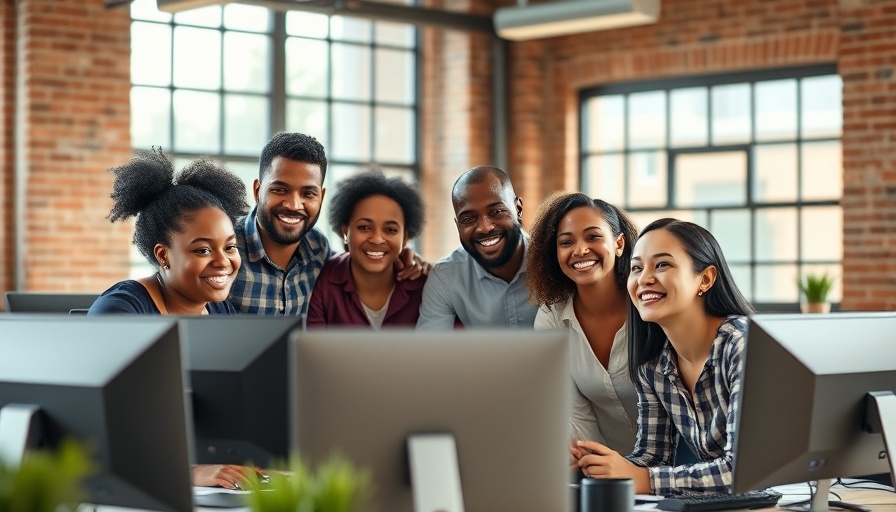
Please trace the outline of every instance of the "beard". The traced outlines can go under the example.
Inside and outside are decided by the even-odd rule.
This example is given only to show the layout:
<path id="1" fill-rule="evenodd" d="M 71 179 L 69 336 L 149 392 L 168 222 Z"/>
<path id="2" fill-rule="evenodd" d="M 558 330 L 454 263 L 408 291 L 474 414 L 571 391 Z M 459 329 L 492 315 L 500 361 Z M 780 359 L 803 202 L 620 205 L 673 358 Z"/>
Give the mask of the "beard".
<path id="1" fill-rule="evenodd" d="M 486 235 L 482 236 L 462 242 L 462 246 L 474 259 L 483 268 L 488 271 L 495 268 L 500 268 L 510 261 L 520 243 L 522 236 L 521 226 L 517 223 L 512 229 L 508 230 L 498 229 L 494 229 Z M 505 246 L 499 254 L 490 258 L 483 255 L 479 250 L 475 241 L 503 234 Z"/>
<path id="2" fill-rule="evenodd" d="M 300 216 L 304 218 L 303 228 L 297 233 L 292 233 L 280 231 L 272 218 L 278 214 L 279 210 L 273 212 L 269 212 L 265 210 L 259 209 L 256 216 L 258 223 L 272 241 L 280 245 L 292 245 L 301 241 L 305 236 L 314 226 L 319 218 L 320 212 L 312 218 L 302 213 L 290 212 L 290 215 Z"/>

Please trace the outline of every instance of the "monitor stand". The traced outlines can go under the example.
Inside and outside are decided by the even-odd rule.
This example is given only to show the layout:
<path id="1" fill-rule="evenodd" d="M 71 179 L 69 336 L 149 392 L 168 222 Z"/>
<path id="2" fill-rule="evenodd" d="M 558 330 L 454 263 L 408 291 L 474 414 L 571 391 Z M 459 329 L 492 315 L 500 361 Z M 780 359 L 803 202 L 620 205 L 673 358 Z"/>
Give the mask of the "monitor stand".
<path id="1" fill-rule="evenodd" d="M 8 404 L 0 408 L 0 461 L 10 467 L 18 467 L 21 463 L 27 448 L 35 446 L 39 424 L 39 406 L 26 404 Z"/>
<path id="2" fill-rule="evenodd" d="M 464 512 L 463 500 L 455 439 L 452 434 L 442 433 L 410 434 L 407 439 L 410 474 L 415 512 Z"/>

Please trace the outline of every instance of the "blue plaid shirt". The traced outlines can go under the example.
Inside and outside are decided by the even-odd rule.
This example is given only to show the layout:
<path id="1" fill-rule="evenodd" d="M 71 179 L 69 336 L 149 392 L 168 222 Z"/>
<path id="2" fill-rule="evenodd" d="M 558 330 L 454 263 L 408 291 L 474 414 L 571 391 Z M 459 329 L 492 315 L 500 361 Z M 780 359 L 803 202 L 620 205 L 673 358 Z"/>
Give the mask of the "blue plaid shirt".
<path id="1" fill-rule="evenodd" d="M 326 236 L 316 229 L 310 230 L 302 240 L 288 265 L 287 269 L 282 268 L 272 262 L 265 253 L 255 220 L 257 204 L 245 218 L 238 219 L 235 226 L 238 248 L 242 261 L 238 274 L 231 289 L 230 301 L 236 310 L 242 313 L 276 315 L 307 315 L 308 299 L 314 287 L 316 279 L 327 259 L 332 255 Z"/>
<path id="2" fill-rule="evenodd" d="M 695 402 L 689 398 L 689 392 L 680 379 L 671 344 L 667 341 L 657 361 L 646 364 L 639 368 L 636 386 L 639 398 L 639 426 L 635 449 L 627 458 L 637 465 L 649 468 L 651 489 L 655 495 L 668 495 L 686 491 L 731 492 L 733 460 L 732 452 L 741 382 L 742 353 L 745 345 L 746 316 L 729 316 L 721 325 L 717 332 L 707 361 L 695 387 Z M 671 466 L 675 456 L 676 430 L 703 462 L 675 467 Z"/>

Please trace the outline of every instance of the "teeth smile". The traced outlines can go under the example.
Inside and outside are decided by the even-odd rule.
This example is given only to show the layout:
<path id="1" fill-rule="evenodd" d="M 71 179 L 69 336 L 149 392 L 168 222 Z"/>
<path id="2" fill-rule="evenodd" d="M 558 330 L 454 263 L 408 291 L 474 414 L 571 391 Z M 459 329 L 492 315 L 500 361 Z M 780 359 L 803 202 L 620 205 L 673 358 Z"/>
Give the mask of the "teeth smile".
<path id="1" fill-rule="evenodd" d="M 278 215 L 277 218 L 283 222 L 289 224 L 298 224 L 304 221 L 304 217 L 289 217 L 281 215 Z"/>
<path id="2" fill-rule="evenodd" d="M 574 263 L 572 267 L 578 270 L 589 268 L 594 266 L 597 262 L 593 260 L 589 261 L 586 261 Z"/>
<path id="3" fill-rule="evenodd" d="M 385 252 L 381 251 L 377 252 L 365 251 L 363 252 L 368 256 L 372 258 L 382 258 L 385 254 Z"/>
<path id="4" fill-rule="evenodd" d="M 231 274 L 226 274 L 228 275 L 222 275 L 206 277 L 204 279 L 207 281 L 220 284 L 226 283 L 229 278 Z"/>
<path id="5" fill-rule="evenodd" d="M 499 237 L 490 238 L 482 240 L 477 241 L 477 243 L 485 247 L 489 247 L 494 245 L 498 243 L 501 239 L 500 235 Z"/>
<path id="6" fill-rule="evenodd" d="M 645 293 L 642 293 L 639 297 L 642 301 L 646 301 L 657 300 L 663 297 L 663 295 L 659 293 L 653 292 L 649 292 Z"/>

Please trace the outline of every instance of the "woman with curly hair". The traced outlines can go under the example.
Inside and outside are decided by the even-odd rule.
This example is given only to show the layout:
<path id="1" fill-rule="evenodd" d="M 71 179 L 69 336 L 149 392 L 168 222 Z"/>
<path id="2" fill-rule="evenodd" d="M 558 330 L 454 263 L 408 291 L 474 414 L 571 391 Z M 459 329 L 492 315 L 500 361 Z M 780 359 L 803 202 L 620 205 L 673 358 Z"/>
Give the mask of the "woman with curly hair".
<path id="1" fill-rule="evenodd" d="M 116 284 L 102 294 L 89 309 L 88 315 L 113 313 L 162 314 L 228 314 L 236 312 L 226 300 L 232 283 L 241 262 L 236 245 L 233 220 L 248 211 L 243 182 L 238 177 L 209 160 L 195 160 L 175 176 L 172 162 L 160 151 L 139 154 L 124 165 L 111 169 L 115 175 L 112 197 L 114 204 L 108 219 L 114 222 L 136 217 L 133 243 L 147 260 L 159 270 L 152 275 L 136 280 L 126 280 Z"/>
<path id="2" fill-rule="evenodd" d="M 627 342 L 625 326 L 629 303 L 626 287 L 631 251 L 637 232 L 629 217 L 615 206 L 579 193 L 557 193 L 547 198 L 541 205 L 532 229 L 527 257 L 527 270 L 531 301 L 541 305 L 535 319 L 535 329 L 564 328 L 571 332 L 570 369 L 574 385 L 571 423 L 573 440 L 570 451 L 574 463 L 583 455 L 575 441 L 592 440 L 624 453 L 630 452 L 634 446 L 638 413 L 637 395 L 629 375 Z"/>
<path id="3" fill-rule="evenodd" d="M 413 280 L 397 280 L 395 262 L 408 242 L 419 234 L 424 224 L 424 205 L 418 191 L 398 178 L 386 178 L 379 170 L 369 170 L 341 181 L 331 202 L 329 219 L 332 229 L 343 236 L 345 252 L 328 260 L 317 279 L 310 301 L 307 326 L 345 325 L 370 327 L 374 329 L 394 325 L 414 326 L 417 322 L 426 276 Z"/>

